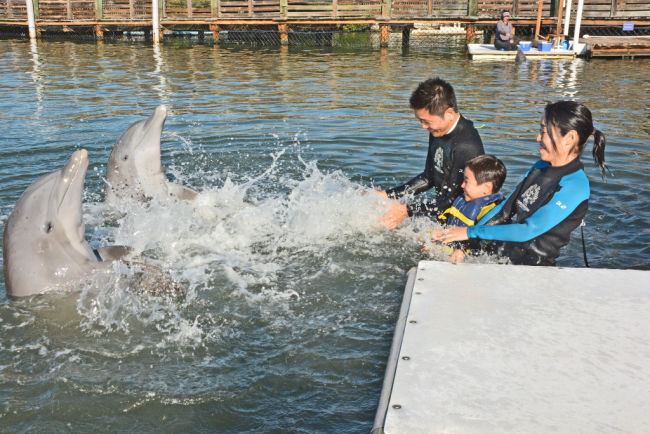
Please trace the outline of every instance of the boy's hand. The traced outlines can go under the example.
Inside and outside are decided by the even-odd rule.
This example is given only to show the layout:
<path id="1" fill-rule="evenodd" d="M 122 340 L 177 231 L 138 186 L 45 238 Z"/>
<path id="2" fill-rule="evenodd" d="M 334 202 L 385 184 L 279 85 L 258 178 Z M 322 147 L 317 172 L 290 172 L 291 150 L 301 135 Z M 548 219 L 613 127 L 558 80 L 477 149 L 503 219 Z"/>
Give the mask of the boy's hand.
<path id="1" fill-rule="evenodd" d="M 453 253 L 450 255 L 449 260 L 451 262 L 456 263 L 460 262 L 464 262 L 465 257 L 465 253 L 460 249 L 455 249 Z"/>

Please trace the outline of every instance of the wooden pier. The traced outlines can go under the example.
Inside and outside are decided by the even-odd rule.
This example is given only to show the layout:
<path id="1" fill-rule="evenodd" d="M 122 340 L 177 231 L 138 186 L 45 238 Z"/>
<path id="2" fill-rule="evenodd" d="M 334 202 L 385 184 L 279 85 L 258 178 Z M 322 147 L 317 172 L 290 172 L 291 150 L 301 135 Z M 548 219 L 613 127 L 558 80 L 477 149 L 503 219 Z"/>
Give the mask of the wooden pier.
<path id="1" fill-rule="evenodd" d="M 531 31 L 538 20 L 547 29 L 554 28 L 562 19 L 564 0 L 544 0 L 540 12 L 538 0 L 518 0 L 504 3 L 498 0 L 253 0 L 0 0 L 0 32 L 30 27 L 30 37 L 37 37 L 43 32 L 91 33 L 98 39 L 104 38 L 104 32 L 143 31 L 146 38 L 152 36 L 156 43 L 166 32 L 191 30 L 211 34 L 215 42 L 219 42 L 219 31 L 235 26 L 249 28 L 264 26 L 276 29 L 282 44 L 288 44 L 292 27 L 321 29 L 353 24 L 379 26 L 381 46 L 387 46 L 391 29 L 406 29 L 406 34 L 416 24 L 459 25 L 466 29 L 468 41 L 477 27 L 492 28 L 503 10 L 511 11 L 511 21 L 515 27 L 527 26 Z M 650 26 L 650 0 L 584 0 L 582 12 L 582 26 L 605 26 L 614 28 L 631 24 L 637 27 Z M 642 48 L 635 44 L 634 56 L 650 51 L 650 42 L 641 39 Z M 569 13 L 575 18 L 578 0 L 574 0 Z M 607 48 L 593 51 L 595 56 L 607 52 Z"/>

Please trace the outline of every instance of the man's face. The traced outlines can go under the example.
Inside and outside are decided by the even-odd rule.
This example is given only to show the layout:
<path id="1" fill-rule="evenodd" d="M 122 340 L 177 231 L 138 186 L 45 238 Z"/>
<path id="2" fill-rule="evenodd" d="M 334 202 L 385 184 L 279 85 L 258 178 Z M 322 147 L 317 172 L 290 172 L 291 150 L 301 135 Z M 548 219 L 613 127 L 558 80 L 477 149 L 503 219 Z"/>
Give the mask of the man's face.
<path id="1" fill-rule="evenodd" d="M 448 108 L 443 114 L 442 117 L 430 113 L 427 108 L 414 109 L 415 116 L 421 124 L 422 128 L 426 129 L 435 137 L 440 137 L 445 135 L 450 130 L 457 118 L 457 113 L 452 108 Z"/>

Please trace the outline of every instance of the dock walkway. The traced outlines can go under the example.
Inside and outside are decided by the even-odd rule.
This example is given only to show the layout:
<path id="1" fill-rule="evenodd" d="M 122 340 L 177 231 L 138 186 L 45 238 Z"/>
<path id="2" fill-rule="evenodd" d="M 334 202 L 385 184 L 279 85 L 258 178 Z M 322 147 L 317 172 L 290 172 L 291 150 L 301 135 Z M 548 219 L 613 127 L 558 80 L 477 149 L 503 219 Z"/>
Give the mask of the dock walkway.
<path id="1" fill-rule="evenodd" d="M 634 270 L 587 269 L 480 264 L 454 264 L 424 260 L 410 273 L 394 337 L 373 433 L 486 432 L 650 432 L 650 336 L 650 272 Z"/>

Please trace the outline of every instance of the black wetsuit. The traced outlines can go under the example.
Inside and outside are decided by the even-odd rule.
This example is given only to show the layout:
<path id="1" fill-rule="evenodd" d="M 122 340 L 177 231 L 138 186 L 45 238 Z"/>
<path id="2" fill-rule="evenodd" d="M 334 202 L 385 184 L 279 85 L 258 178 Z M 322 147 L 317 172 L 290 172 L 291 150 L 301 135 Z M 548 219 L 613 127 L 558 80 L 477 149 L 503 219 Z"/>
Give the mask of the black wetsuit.
<path id="1" fill-rule="evenodd" d="M 506 200 L 492 210 L 476 225 L 468 228 L 468 237 L 496 241 L 491 244 L 498 254 L 509 257 L 513 264 L 540 265 L 554 265 L 561 248 L 569 243 L 571 233 L 582 221 L 587 211 L 590 192 L 589 183 L 580 159 L 576 158 L 565 166 L 553 167 L 547 162 L 540 160 L 530 169 L 524 178 Z"/>
<path id="2" fill-rule="evenodd" d="M 398 198 L 408 194 L 416 194 L 434 188 L 436 192 L 436 199 L 432 202 L 418 202 L 407 205 L 408 216 L 420 215 L 437 216 L 451 206 L 455 198 L 464 192 L 461 187 L 463 180 L 463 172 L 467 161 L 477 156 L 484 154 L 483 144 L 477 130 L 473 127 L 473 122 L 460 115 L 457 125 L 451 132 L 441 137 L 435 137 L 429 134 L 429 145 L 425 168 L 423 172 L 403 185 L 387 190 L 388 197 Z"/>

